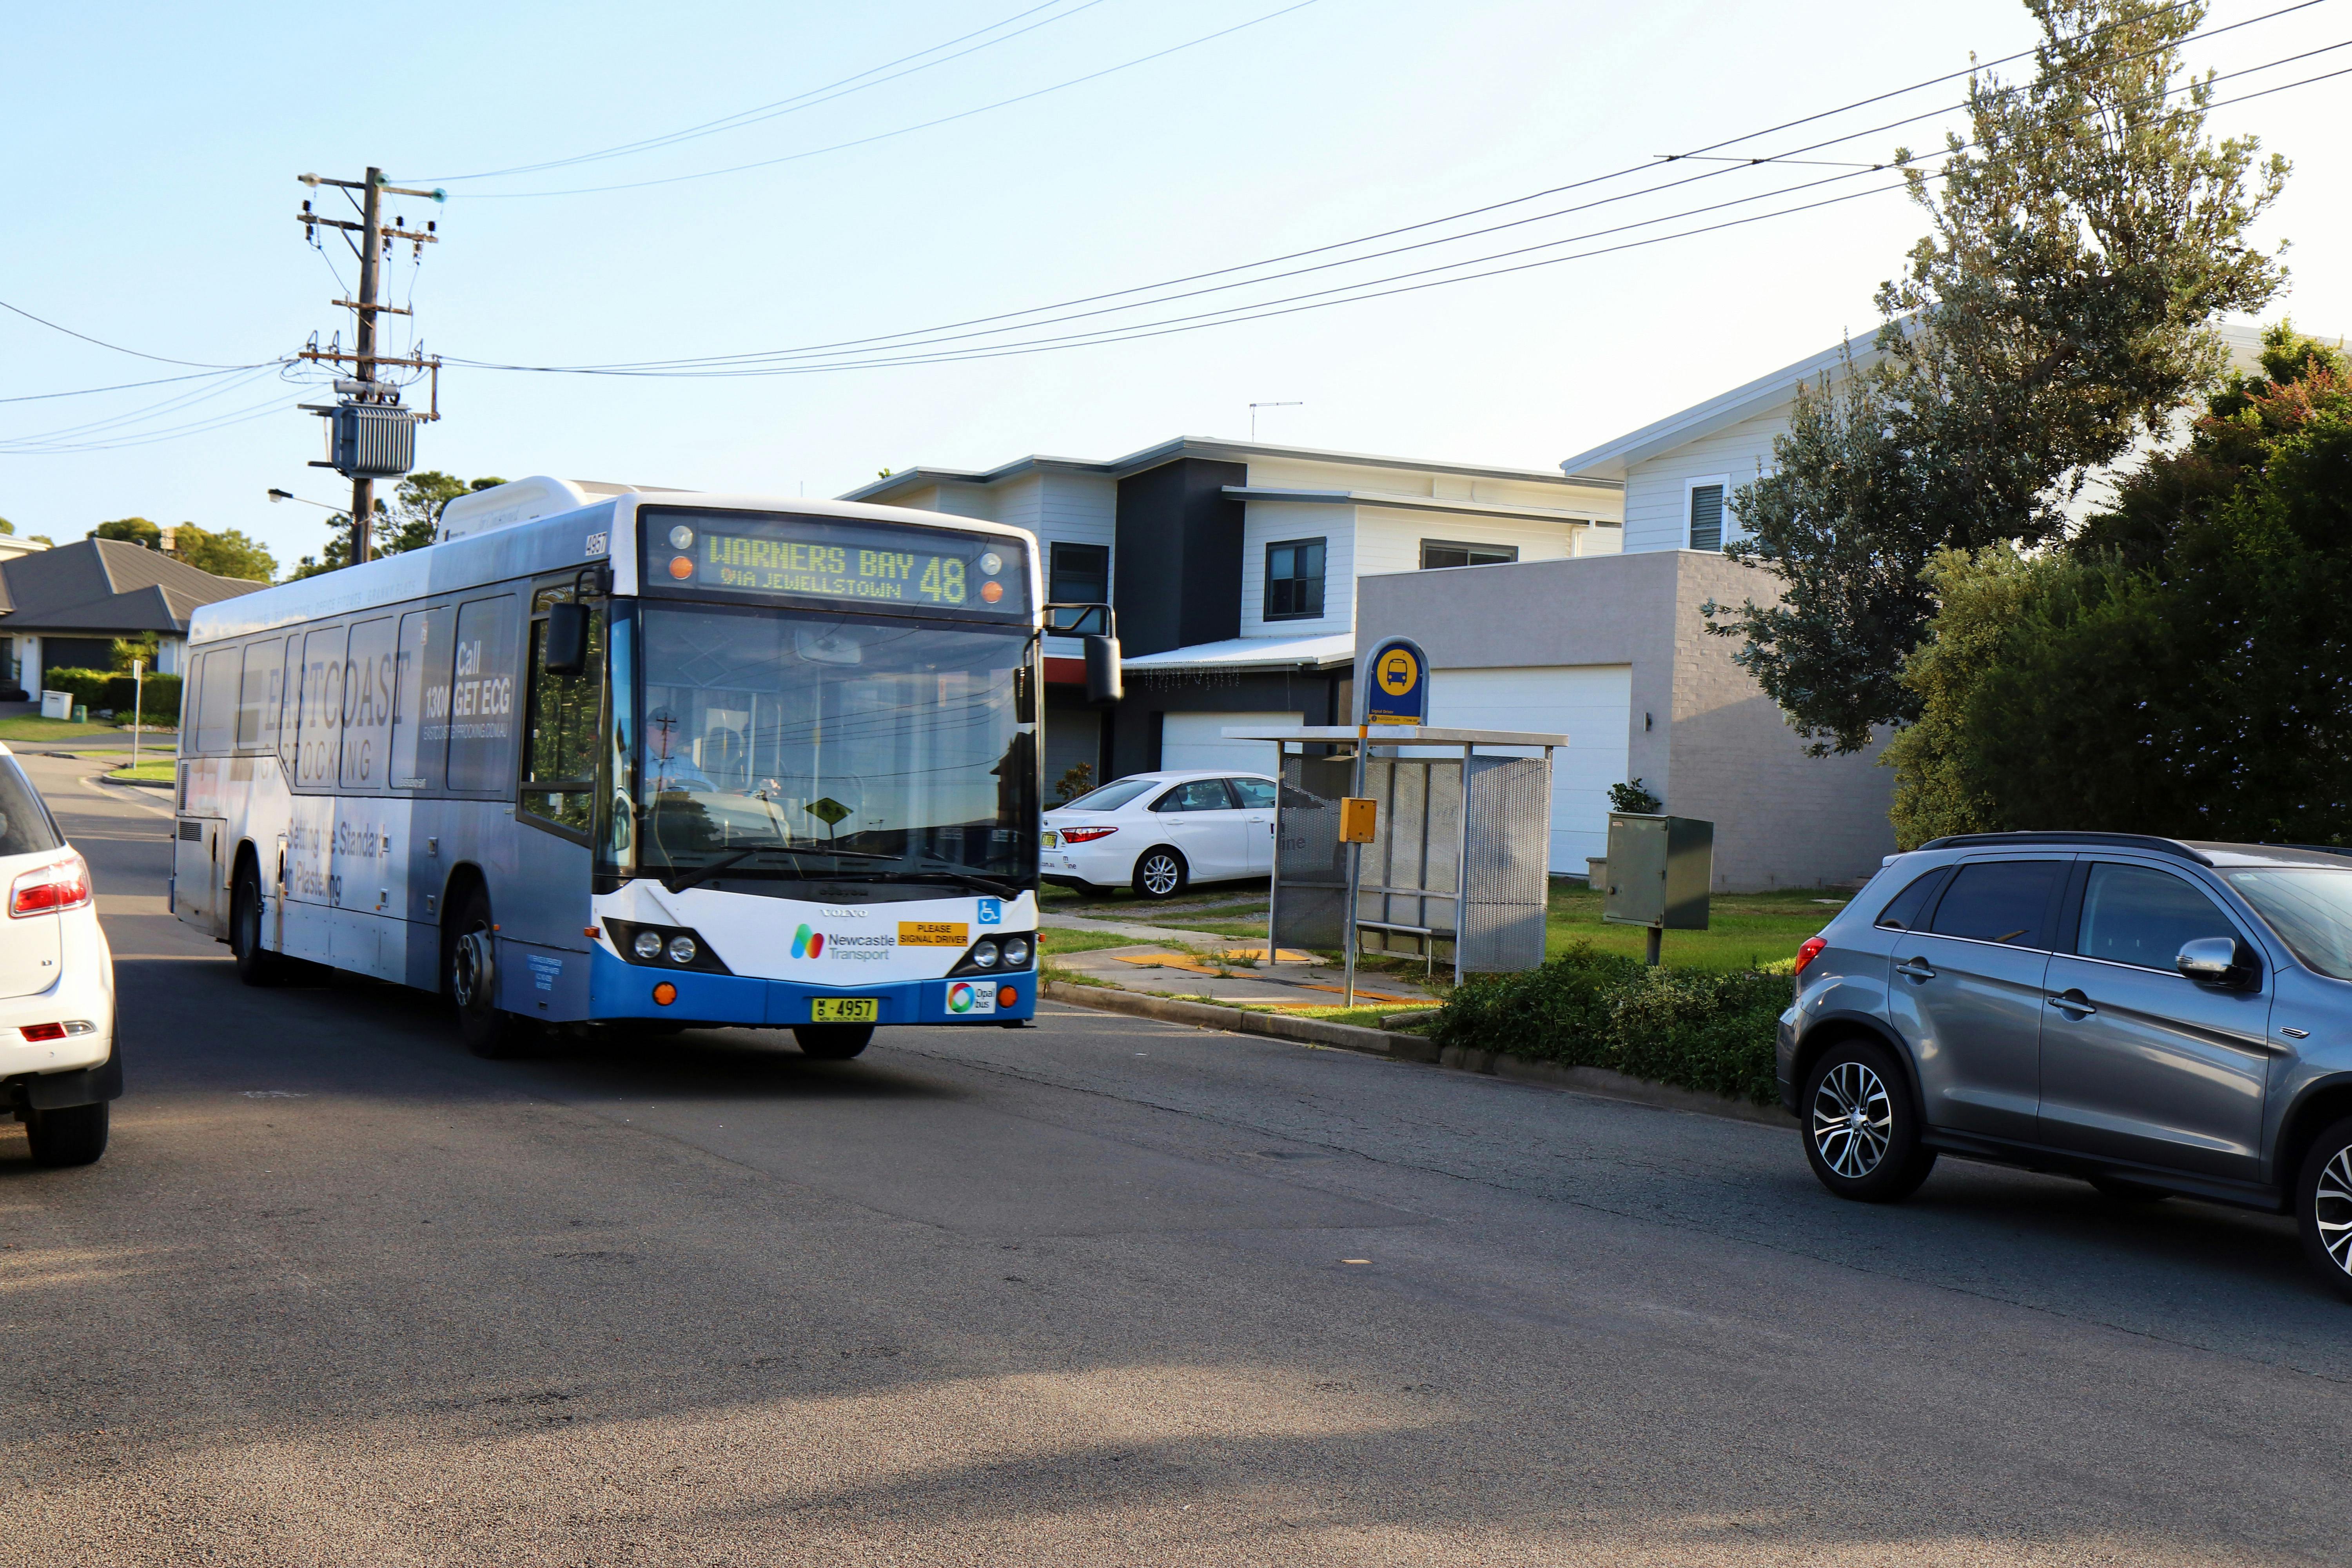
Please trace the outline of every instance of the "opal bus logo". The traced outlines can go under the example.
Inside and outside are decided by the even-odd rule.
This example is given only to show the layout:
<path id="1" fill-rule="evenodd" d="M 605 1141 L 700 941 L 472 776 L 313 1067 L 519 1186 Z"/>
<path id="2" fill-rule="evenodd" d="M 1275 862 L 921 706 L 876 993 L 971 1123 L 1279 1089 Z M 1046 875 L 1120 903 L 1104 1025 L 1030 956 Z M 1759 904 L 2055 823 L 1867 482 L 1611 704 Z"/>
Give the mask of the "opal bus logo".
<path id="1" fill-rule="evenodd" d="M 996 998 L 993 988 L 986 985 L 976 986 L 970 983 L 959 981 L 950 985 L 947 994 L 947 1008 L 953 1015 L 986 1014 L 994 1012 Z"/>
<path id="2" fill-rule="evenodd" d="M 804 957 L 814 959 L 820 957 L 825 942 L 824 933 L 814 931 L 810 926 L 803 924 L 798 928 L 790 951 L 792 958 L 798 959 Z"/>

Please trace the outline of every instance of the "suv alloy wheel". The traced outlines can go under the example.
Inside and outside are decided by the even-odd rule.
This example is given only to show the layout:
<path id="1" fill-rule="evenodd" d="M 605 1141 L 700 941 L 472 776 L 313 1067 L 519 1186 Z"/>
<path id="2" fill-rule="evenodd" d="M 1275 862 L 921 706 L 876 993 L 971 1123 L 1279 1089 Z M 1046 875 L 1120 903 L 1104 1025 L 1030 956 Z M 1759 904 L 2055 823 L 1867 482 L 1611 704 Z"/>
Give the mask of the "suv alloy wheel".
<path id="1" fill-rule="evenodd" d="M 1806 1154 L 1817 1178 L 1835 1195 L 1862 1202 L 1895 1202 L 1915 1192 L 1933 1168 L 1937 1152 L 1921 1144 L 1918 1120 L 1905 1080 L 1885 1046 L 1856 1038 L 1832 1045 L 1813 1065 L 1800 1102 Z"/>
<path id="2" fill-rule="evenodd" d="M 2305 1153 L 2294 1189 L 2294 1211 L 2308 1262 L 2337 1293 L 2352 1300 L 2352 1118 L 2345 1118 L 2326 1128 Z"/>

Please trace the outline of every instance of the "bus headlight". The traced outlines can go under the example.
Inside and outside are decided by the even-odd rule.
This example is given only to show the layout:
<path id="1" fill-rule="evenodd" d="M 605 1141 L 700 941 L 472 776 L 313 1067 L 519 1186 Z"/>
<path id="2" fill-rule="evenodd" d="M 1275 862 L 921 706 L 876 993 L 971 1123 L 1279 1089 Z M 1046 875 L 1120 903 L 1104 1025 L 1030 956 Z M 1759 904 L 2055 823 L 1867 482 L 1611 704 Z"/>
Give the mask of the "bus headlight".
<path id="1" fill-rule="evenodd" d="M 1007 968 L 1016 969 L 1027 967 L 1031 948 L 1028 938 L 1015 935 L 1003 939 L 1000 945 L 1003 965 Z"/>
<path id="2" fill-rule="evenodd" d="M 672 963 L 679 964 L 691 964 L 698 953 L 698 945 L 690 936 L 680 934 L 670 939 L 667 947 L 667 955 Z"/>
<path id="3" fill-rule="evenodd" d="M 627 963 L 723 974 L 732 973 L 719 956 L 692 929 L 605 918 L 600 925 L 619 956 Z"/>
<path id="4" fill-rule="evenodd" d="M 641 960 L 650 962 L 658 957 L 663 950 L 663 940 L 659 932 L 652 930 L 640 930 L 634 939 L 633 949 L 636 957 Z"/>
<path id="5" fill-rule="evenodd" d="M 982 970 L 993 969 L 999 962 L 999 953 L 997 944 L 993 940 L 984 939 L 975 944 L 970 955 L 970 963 L 976 968 Z"/>

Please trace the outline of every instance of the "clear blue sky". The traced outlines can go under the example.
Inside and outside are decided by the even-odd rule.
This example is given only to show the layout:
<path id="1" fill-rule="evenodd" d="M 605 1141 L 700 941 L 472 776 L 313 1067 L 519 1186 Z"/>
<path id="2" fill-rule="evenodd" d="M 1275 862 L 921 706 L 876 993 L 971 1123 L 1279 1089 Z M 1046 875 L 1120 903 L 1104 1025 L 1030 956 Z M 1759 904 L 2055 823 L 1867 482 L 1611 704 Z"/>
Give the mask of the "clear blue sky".
<path id="1" fill-rule="evenodd" d="M 2027 46 L 2031 20 L 2014 2 L 1617 5 L 1325 0 L 1156 61 L 949 125 L 725 177 L 580 196 L 488 200 L 488 195 L 652 179 L 850 142 L 1063 81 L 1280 10 L 1293 0 L 1055 0 L 1024 37 L 866 91 L 655 153 L 529 176 L 450 183 L 436 252 L 388 275 L 433 349 L 474 359 L 568 363 L 739 353 L 905 331 L 1155 281 L 1410 223 L 1698 147 Z M 420 461 L 465 475 L 546 473 L 696 488 L 831 496 L 890 466 L 993 464 L 1032 451 L 1108 457 L 1176 435 L 1244 435 L 1252 400 L 1301 400 L 1262 417 L 1266 440 L 1538 468 L 1874 324 L 1869 299 L 1923 223 L 1895 194 L 1707 236 L 1397 298 L 1122 344 L 969 363 L 729 381 L 627 381 L 460 371 L 444 374 L 444 422 L 420 432 Z M 265 360 L 349 324 L 328 302 L 341 287 L 293 224 L 302 171 L 424 180 L 574 155 L 781 100 L 1006 18 L 1036 0 L 934 0 L 859 6 L 600 4 L 496 6 L 428 0 L 363 15 L 308 5 L 33 7 L 13 21 L 0 298 L 96 337 L 182 360 Z M 250 531 L 287 563 L 320 545 L 322 511 L 265 500 L 271 485 L 331 502 L 345 494 L 292 387 L 266 377 L 173 415 L 113 427 L 124 435 L 279 400 L 281 409 L 189 439 L 57 456 L 0 451 L 0 515 L 63 541 L 123 514 Z M 2257 133 L 2298 165 L 2271 234 L 2294 240 L 2287 311 L 2316 330 L 2352 326 L 2347 79 L 2221 110 L 2219 128 Z M 1238 298 L 1259 298 L 1552 238 L 1840 174 L 1784 165 Z M 180 374 L 0 317 L 0 397 Z M 2331 1 L 2199 45 L 2196 58 L 2228 71 L 2352 38 L 2352 10 Z M 0 439 L 131 415 L 174 387 L 0 407 Z M 1955 101 L 1948 87 L 1739 148 L 1773 153 Z M 1812 154 L 1864 161 L 1937 144 L 1948 114 Z M 2223 97 L 2352 64 L 2352 48 L 2222 86 Z M 2214 26 L 2277 7 L 2225 0 Z"/>

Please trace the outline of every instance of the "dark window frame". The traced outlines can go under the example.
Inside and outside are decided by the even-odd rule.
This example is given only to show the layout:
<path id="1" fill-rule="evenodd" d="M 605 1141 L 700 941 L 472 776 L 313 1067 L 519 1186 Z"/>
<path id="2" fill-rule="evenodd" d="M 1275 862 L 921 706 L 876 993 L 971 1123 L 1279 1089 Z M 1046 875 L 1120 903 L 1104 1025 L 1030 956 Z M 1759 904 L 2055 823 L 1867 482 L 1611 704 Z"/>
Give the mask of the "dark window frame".
<path id="1" fill-rule="evenodd" d="M 1318 619 L 1326 614 L 1328 560 L 1328 536 L 1269 542 L 1265 546 L 1263 619 L 1267 621 Z M 1316 551 L 1317 570 L 1311 578 L 1296 573 L 1277 579 L 1275 570 L 1276 551 L 1297 552 L 1311 548 Z M 1297 607 L 1301 595 L 1297 586 L 1312 583 L 1312 607 Z M 1292 607 L 1277 609 L 1277 584 L 1294 589 L 1287 597 Z"/>
<path id="2" fill-rule="evenodd" d="M 1519 563 L 1520 553 L 1518 545 L 1488 544 L 1450 540 L 1423 539 L 1420 542 L 1420 570 L 1441 570 L 1478 565 Z M 1469 558 L 1457 563 L 1431 563 L 1430 556 L 1433 550 L 1463 552 Z M 1484 561 L 1474 558 L 1481 552 L 1495 558 Z"/>
<path id="3" fill-rule="evenodd" d="M 1695 551 L 1719 552 L 1724 546 L 1727 531 L 1727 521 L 1729 512 L 1729 485 L 1724 482 L 1692 483 L 1686 489 L 1686 546 Z M 1714 495 L 1713 540 L 1705 543 L 1700 542 L 1700 498 L 1710 492 Z"/>
<path id="4" fill-rule="evenodd" d="M 1048 603 L 1091 603 L 1108 602 L 1111 584 L 1110 546 L 1101 544 L 1058 541 L 1051 542 L 1047 550 Z M 1063 560 L 1065 552 L 1075 554 L 1092 553 L 1098 561 L 1098 569 L 1085 573 L 1075 566 L 1066 569 Z M 1066 572 L 1100 583 L 1099 590 L 1081 591 L 1066 582 Z"/>

